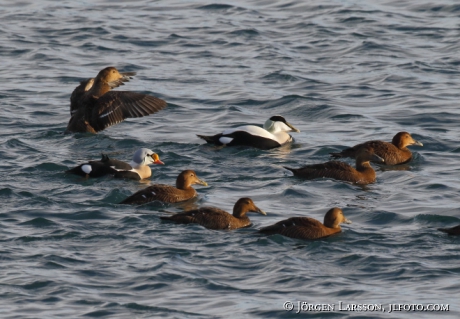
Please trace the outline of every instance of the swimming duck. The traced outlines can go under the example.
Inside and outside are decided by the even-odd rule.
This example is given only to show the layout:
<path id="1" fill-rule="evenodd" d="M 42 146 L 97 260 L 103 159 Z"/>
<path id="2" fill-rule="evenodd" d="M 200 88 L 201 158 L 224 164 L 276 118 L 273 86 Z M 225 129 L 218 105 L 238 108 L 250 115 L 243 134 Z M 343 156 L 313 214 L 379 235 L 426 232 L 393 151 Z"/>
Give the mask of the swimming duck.
<path id="1" fill-rule="evenodd" d="M 192 210 L 166 217 L 160 217 L 161 219 L 173 221 L 177 223 L 186 224 L 195 223 L 209 229 L 220 230 L 228 229 L 228 230 L 241 228 L 250 226 L 251 224 L 250 220 L 245 213 L 250 212 L 256 212 L 266 216 L 265 212 L 257 207 L 250 198 L 240 198 L 235 204 L 233 210 L 233 215 L 221 209 L 214 207 L 202 207 L 198 209 Z"/>
<path id="2" fill-rule="evenodd" d="M 438 228 L 438 230 L 446 233 L 450 235 L 460 235 L 460 225 L 450 228 Z"/>
<path id="3" fill-rule="evenodd" d="M 284 117 L 277 115 L 269 118 L 264 124 L 263 128 L 251 125 L 241 126 L 236 128 L 228 129 L 221 133 L 212 136 L 196 135 L 209 143 L 220 146 L 224 145 L 229 146 L 240 145 L 253 147 L 266 150 L 278 147 L 292 141 L 292 136 L 286 132 L 301 132 L 291 124 L 287 122 Z"/>
<path id="4" fill-rule="evenodd" d="M 300 177 L 308 179 L 320 178 L 323 177 L 346 181 L 363 185 L 375 182 L 376 176 L 374 169 L 370 165 L 370 160 L 377 162 L 384 163 L 383 159 L 374 153 L 373 149 L 369 147 L 363 147 L 358 152 L 356 156 L 356 169 L 346 163 L 338 161 L 331 161 L 320 164 L 306 165 L 298 169 L 286 167 L 285 168 L 293 172 L 294 175 Z"/>
<path id="5" fill-rule="evenodd" d="M 183 170 L 176 179 L 176 187 L 162 184 L 155 184 L 135 193 L 124 200 L 119 204 L 130 204 L 139 205 L 154 201 L 159 201 L 167 203 L 175 203 L 187 200 L 197 196 L 196 190 L 192 188 L 191 185 L 196 184 L 200 184 L 207 187 L 207 183 L 199 179 L 193 170 Z"/>
<path id="6" fill-rule="evenodd" d="M 344 158 L 348 157 L 355 158 L 359 149 L 363 147 L 371 147 L 374 149 L 374 153 L 384 159 L 386 165 L 395 165 L 407 163 L 412 159 L 412 152 L 406 147 L 411 145 L 424 146 L 421 142 L 414 140 L 408 132 L 398 132 L 393 138 L 391 143 L 377 140 L 369 141 L 362 143 L 346 149 L 338 153 L 330 153 L 333 158 Z"/>
<path id="7" fill-rule="evenodd" d="M 151 150 L 146 148 L 140 148 L 134 153 L 133 158 L 130 164 L 115 159 L 111 159 L 106 155 L 102 155 L 102 159 L 99 161 L 92 161 L 80 165 L 65 172 L 87 177 L 99 177 L 107 175 L 112 175 L 117 178 L 123 178 L 139 180 L 151 177 L 151 168 L 147 165 L 154 164 L 164 164 L 159 158 L 159 156 Z"/>
<path id="8" fill-rule="evenodd" d="M 96 78 L 82 81 L 73 92 L 70 99 L 71 118 L 67 127 L 66 132 L 86 132 L 95 133 L 101 131 L 110 126 L 118 123 L 127 118 L 141 117 L 155 113 L 166 107 L 166 102 L 158 98 L 144 94 L 126 91 L 112 91 L 110 90 L 124 84 L 123 82 L 129 81 L 130 77 L 135 75 L 135 72 L 129 72 L 121 73 L 114 67 L 107 67 L 99 72 Z"/>
<path id="9" fill-rule="evenodd" d="M 345 223 L 349 224 L 353 223 L 344 217 L 342 209 L 336 207 L 329 210 L 324 217 L 324 224 L 315 219 L 307 217 L 294 217 L 280 221 L 270 226 L 265 227 L 259 230 L 259 232 L 268 235 L 279 234 L 288 237 L 299 239 L 308 239 L 310 240 L 322 238 L 341 232 L 340 224 Z"/>

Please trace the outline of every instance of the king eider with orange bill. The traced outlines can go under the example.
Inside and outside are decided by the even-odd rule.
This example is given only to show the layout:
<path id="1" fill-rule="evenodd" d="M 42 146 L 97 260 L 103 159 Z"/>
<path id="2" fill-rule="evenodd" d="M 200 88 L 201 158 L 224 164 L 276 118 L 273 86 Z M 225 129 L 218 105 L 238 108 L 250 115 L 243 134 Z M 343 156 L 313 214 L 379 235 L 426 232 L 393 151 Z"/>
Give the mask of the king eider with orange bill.
<path id="1" fill-rule="evenodd" d="M 151 150 L 146 148 L 141 148 L 134 153 L 132 161 L 129 164 L 125 162 L 114 159 L 110 159 L 107 155 L 102 155 L 102 159 L 99 161 L 89 161 L 65 172 L 86 177 L 99 177 L 107 175 L 112 175 L 117 178 L 122 178 L 139 180 L 151 177 L 151 168 L 147 165 L 154 164 L 158 164 L 163 165 L 164 163 L 160 160 L 158 155 Z"/>

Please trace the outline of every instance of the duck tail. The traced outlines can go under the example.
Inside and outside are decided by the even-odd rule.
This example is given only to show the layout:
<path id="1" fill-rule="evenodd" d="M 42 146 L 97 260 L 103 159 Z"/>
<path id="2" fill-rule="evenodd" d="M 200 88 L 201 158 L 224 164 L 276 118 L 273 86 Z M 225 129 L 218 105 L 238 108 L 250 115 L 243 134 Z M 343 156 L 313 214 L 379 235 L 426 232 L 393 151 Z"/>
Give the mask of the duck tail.
<path id="1" fill-rule="evenodd" d="M 279 227 L 279 226 L 275 224 L 273 225 L 267 226 L 262 228 L 258 230 L 258 232 L 267 235 L 272 235 L 278 233 Z"/>
<path id="2" fill-rule="evenodd" d="M 331 157 L 336 158 L 334 159 L 340 158 L 344 157 L 343 156 L 341 152 L 335 153 L 331 152 L 333 153 L 329 153 Z"/>
<path id="3" fill-rule="evenodd" d="M 197 134 L 198 137 L 206 141 L 206 142 L 211 144 L 222 145 L 222 143 L 220 143 L 219 139 L 222 135 L 223 134 L 219 134 L 212 136 L 199 135 Z"/>
<path id="4" fill-rule="evenodd" d="M 295 172 L 297 169 L 292 168 L 285 166 L 282 167 L 284 168 L 294 173 L 295 173 Z"/>

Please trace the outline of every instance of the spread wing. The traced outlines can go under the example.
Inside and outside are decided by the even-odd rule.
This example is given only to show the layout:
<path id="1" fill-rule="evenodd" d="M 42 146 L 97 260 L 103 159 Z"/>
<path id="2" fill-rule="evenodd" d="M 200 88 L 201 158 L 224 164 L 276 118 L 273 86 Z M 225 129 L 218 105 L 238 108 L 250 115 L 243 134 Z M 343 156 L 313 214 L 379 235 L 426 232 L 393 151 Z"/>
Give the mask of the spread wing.
<path id="1" fill-rule="evenodd" d="M 127 118 L 132 118 L 141 117 L 158 112 L 167 106 L 167 103 L 163 100 L 152 96 L 134 92 L 122 91 L 109 91 L 98 99 L 95 102 L 92 112 L 90 125 L 97 131 L 101 131 L 110 126 L 118 123 Z"/>
<path id="2" fill-rule="evenodd" d="M 86 91 L 87 92 L 92 86 L 94 81 L 95 80 L 91 78 L 80 82 L 80 85 L 75 88 L 71 95 L 70 100 L 70 109 L 71 115 L 74 115 L 81 105 L 80 103 Z"/>

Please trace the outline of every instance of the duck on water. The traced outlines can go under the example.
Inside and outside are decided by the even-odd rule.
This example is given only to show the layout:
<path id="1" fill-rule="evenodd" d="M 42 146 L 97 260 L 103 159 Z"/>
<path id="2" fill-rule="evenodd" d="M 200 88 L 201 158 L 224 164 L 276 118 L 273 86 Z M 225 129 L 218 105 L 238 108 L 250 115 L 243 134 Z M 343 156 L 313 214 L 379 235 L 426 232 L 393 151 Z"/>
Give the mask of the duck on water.
<path id="1" fill-rule="evenodd" d="M 250 125 L 241 126 L 234 128 L 228 129 L 218 134 L 212 136 L 198 135 L 197 136 L 203 139 L 208 143 L 220 146 L 233 146 L 240 145 L 253 147 L 266 150 L 278 147 L 287 143 L 292 142 L 293 138 L 287 132 L 301 132 L 291 124 L 282 116 L 277 115 L 269 118 L 264 124 L 263 128 L 258 126 Z"/>
<path id="2" fill-rule="evenodd" d="M 207 183 L 199 178 L 193 170 L 183 170 L 178 176 L 176 180 L 176 187 L 163 184 L 155 184 L 148 187 L 135 193 L 124 200 L 119 204 L 125 204 L 140 205 L 154 201 L 158 201 L 166 203 L 177 203 L 183 201 L 188 200 L 197 196 L 197 193 L 192 186 L 194 184 L 200 184 L 204 186 L 208 185 Z"/>
<path id="3" fill-rule="evenodd" d="M 147 165 L 156 164 L 165 165 L 160 159 L 158 155 L 151 150 L 146 148 L 139 148 L 134 154 L 132 160 L 129 164 L 125 162 L 114 159 L 110 159 L 107 155 L 102 155 L 102 159 L 99 161 L 90 161 L 80 165 L 65 172 L 86 177 L 101 177 L 107 175 L 112 175 L 116 178 L 122 178 L 139 180 L 151 177 L 151 168 Z"/>
<path id="4" fill-rule="evenodd" d="M 251 198 L 240 198 L 235 204 L 233 210 L 233 215 L 221 209 L 214 207 L 201 207 L 201 208 L 180 213 L 174 215 L 169 217 L 168 216 L 160 217 L 163 220 L 167 220 L 182 224 L 198 224 L 205 227 L 205 228 L 217 230 L 231 230 L 250 226 L 251 222 L 246 213 L 251 212 L 255 212 L 266 216 L 266 213 L 255 205 Z"/>
<path id="5" fill-rule="evenodd" d="M 312 218 L 306 217 L 294 217 L 283 220 L 259 230 L 259 232 L 268 235 L 279 234 L 291 238 L 312 240 L 327 237 L 341 232 L 340 224 L 343 223 L 352 224 L 344 215 L 342 209 L 334 207 L 325 214 L 324 223 Z"/>
<path id="6" fill-rule="evenodd" d="M 85 132 L 96 133 L 103 130 L 108 127 L 121 122 L 127 118 L 132 118 L 141 117 L 158 112 L 167 106 L 166 102 L 158 98 L 148 95 L 134 92 L 124 91 L 110 91 L 126 82 L 137 73 L 133 72 L 127 72 L 121 73 L 114 67 L 107 67 L 99 72 L 96 78 L 91 78 L 83 81 L 74 90 L 70 98 L 70 104 L 71 118 L 67 127 L 66 132 Z"/>
<path id="7" fill-rule="evenodd" d="M 294 176 L 295 176 L 307 179 L 324 178 L 332 178 L 338 180 L 351 182 L 357 184 L 364 185 L 375 182 L 376 176 L 374 169 L 370 165 L 370 160 L 381 163 L 385 163 L 383 159 L 374 153 L 374 150 L 370 147 L 364 147 L 359 150 L 356 156 L 356 168 L 354 168 L 350 165 L 344 162 L 336 161 L 331 161 L 319 164 L 307 165 L 297 169 L 287 167 L 283 167 L 293 172 Z"/>
<path id="8" fill-rule="evenodd" d="M 421 142 L 414 140 L 408 132 L 398 132 L 393 138 L 391 143 L 378 140 L 374 140 L 365 142 L 346 149 L 340 152 L 334 153 L 330 153 L 332 157 L 337 158 L 347 158 L 345 157 L 355 158 L 359 150 L 364 147 L 372 147 L 375 154 L 384 159 L 386 165 L 395 165 L 408 163 L 412 158 L 412 152 L 406 147 L 411 145 L 424 146 Z"/>

